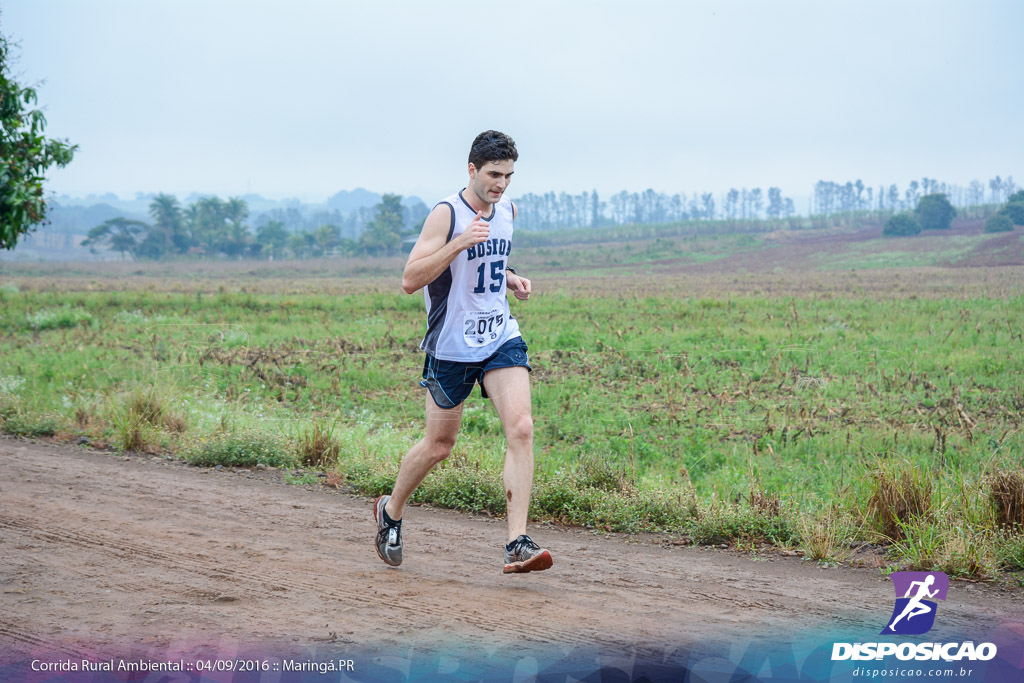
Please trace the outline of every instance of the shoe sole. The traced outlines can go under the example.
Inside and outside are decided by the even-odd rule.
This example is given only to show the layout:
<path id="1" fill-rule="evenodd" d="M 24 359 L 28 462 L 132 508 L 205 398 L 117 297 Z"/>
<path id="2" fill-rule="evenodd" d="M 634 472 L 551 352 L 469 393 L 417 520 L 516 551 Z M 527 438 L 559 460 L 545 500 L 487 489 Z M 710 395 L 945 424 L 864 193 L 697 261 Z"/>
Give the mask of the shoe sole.
<path id="1" fill-rule="evenodd" d="M 389 496 L 380 496 L 374 500 L 374 507 L 373 509 L 375 522 L 377 522 L 379 528 L 380 521 L 378 517 L 378 512 L 380 508 L 379 503 L 382 498 L 386 498 Z M 390 566 L 400 566 L 400 563 L 396 564 L 390 561 L 381 553 L 375 541 L 374 547 L 380 559 L 386 564 Z"/>
<path id="2" fill-rule="evenodd" d="M 512 573 L 526 573 L 534 571 L 542 571 L 548 569 L 553 566 L 553 560 L 548 550 L 544 551 L 526 561 L 510 564 L 504 566 L 503 573 L 507 574 Z"/>

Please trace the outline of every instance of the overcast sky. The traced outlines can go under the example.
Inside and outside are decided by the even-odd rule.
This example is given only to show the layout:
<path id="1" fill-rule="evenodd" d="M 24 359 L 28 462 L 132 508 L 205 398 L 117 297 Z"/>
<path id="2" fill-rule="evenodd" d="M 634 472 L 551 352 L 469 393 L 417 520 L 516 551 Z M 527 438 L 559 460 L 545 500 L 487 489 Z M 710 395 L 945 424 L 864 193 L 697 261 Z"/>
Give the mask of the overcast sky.
<path id="1" fill-rule="evenodd" d="M 807 196 L 818 179 L 904 184 L 922 175 L 961 184 L 1002 174 L 1024 181 L 1023 1 L 978 1 L 643 2 L 402 2 L 162 0 L 0 0 L 0 32 L 21 42 L 20 58 L 12 70 L 28 81 L 46 80 L 39 91 L 51 134 L 81 145 L 72 165 L 52 174 L 49 190 L 76 195 L 112 191 L 127 199 L 136 192 L 243 194 L 321 201 L 340 189 L 362 188 L 418 195 L 431 202 L 463 186 L 469 142 L 483 129 L 496 128 L 515 137 L 521 155 L 511 193 L 591 190 L 724 191 L 732 187 L 781 187 L 787 195 Z"/>

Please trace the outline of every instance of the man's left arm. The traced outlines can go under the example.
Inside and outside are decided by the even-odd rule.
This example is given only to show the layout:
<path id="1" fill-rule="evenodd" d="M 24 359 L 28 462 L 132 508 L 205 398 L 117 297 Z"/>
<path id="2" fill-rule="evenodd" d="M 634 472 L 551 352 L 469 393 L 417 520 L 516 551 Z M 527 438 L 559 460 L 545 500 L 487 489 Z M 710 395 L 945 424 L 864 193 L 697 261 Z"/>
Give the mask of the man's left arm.
<path id="1" fill-rule="evenodd" d="M 517 274 L 506 271 L 507 288 L 511 291 L 516 298 L 524 301 L 527 300 L 532 292 L 532 284 L 530 280 L 524 277 L 518 276 Z"/>

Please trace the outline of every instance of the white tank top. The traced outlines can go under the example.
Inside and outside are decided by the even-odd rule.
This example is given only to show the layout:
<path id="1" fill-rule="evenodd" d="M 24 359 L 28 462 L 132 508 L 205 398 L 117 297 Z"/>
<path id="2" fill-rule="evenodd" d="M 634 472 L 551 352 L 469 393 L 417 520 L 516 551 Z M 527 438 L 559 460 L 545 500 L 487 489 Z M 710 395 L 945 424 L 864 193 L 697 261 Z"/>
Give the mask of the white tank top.
<path id="1" fill-rule="evenodd" d="M 518 323 L 511 317 L 506 292 L 505 270 L 511 249 L 513 228 L 513 207 L 510 200 L 504 197 L 492 207 L 492 214 L 481 218 L 489 223 L 489 239 L 459 253 L 447 269 L 423 290 L 429 326 L 420 348 L 435 358 L 463 362 L 481 361 L 492 355 L 505 342 L 520 335 Z M 439 202 L 450 207 L 452 217 L 447 242 L 464 232 L 476 214 L 459 192 Z"/>

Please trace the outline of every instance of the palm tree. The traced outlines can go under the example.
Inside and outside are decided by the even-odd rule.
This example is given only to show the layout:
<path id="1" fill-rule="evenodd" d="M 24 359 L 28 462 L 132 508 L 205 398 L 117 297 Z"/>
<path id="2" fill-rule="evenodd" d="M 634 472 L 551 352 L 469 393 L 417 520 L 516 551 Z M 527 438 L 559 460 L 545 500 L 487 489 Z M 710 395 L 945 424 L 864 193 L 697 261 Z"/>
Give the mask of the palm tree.
<path id="1" fill-rule="evenodd" d="M 175 196 L 161 193 L 154 198 L 150 205 L 149 214 L 153 221 L 153 230 L 162 238 L 166 250 L 173 250 L 179 253 L 185 252 L 191 245 L 191 241 L 185 227 L 182 211 Z"/>

